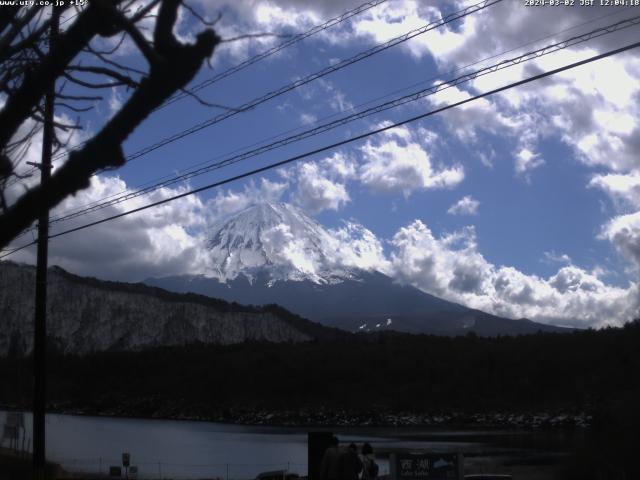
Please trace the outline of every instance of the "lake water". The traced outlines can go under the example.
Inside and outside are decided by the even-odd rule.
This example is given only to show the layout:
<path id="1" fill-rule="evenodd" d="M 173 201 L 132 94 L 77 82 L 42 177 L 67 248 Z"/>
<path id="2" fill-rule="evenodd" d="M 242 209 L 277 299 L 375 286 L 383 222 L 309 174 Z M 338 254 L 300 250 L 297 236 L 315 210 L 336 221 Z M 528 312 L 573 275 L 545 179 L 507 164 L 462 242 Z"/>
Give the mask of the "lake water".
<path id="1" fill-rule="evenodd" d="M 79 416 L 50 414 L 46 418 L 46 459 L 59 463 L 70 472 L 107 472 L 110 465 L 120 465 L 123 451 L 131 454 L 131 465 L 138 466 L 139 478 L 218 478 L 231 480 L 250 479 L 264 471 L 286 469 L 303 475 L 307 475 L 307 429 L 297 428 L 244 426 L 204 422 Z M 389 470 L 384 455 L 391 450 L 427 450 L 433 452 L 462 452 L 471 464 L 502 456 L 513 458 L 545 454 L 555 455 L 564 450 L 568 442 L 556 434 L 552 442 L 547 434 L 542 436 L 528 432 L 501 430 L 459 430 L 391 428 L 350 428 L 346 429 L 333 429 L 342 442 L 371 443 L 378 456 L 382 475 Z M 30 443 L 32 418 L 28 412 L 25 416 L 26 437 Z M 0 412 L 0 425 L 4 424 L 7 412 Z"/>

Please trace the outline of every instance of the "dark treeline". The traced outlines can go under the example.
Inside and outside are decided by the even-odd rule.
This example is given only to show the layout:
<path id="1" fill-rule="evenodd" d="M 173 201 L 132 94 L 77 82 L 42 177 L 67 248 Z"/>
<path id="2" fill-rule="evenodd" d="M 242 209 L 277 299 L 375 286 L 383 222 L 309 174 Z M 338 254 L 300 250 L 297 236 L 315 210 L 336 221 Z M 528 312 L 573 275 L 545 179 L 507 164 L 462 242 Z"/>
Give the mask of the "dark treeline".
<path id="1" fill-rule="evenodd" d="M 389 333 L 349 336 L 332 340 L 301 344 L 247 344 L 221 347 L 196 345 L 179 348 L 164 348 L 135 352 L 104 352 L 81 357 L 53 354 L 49 358 L 49 401 L 89 407 L 110 400 L 154 397 L 162 401 L 213 407 L 234 407 L 281 409 L 315 408 L 321 406 L 357 411 L 374 408 L 428 412 L 453 410 L 475 412 L 499 411 L 584 410 L 610 409 L 614 404 L 627 398 L 640 398 L 640 321 L 619 329 L 497 338 L 420 336 Z M 0 360 L 0 402 L 23 405 L 30 402 L 30 358 L 8 357 Z"/>
<path id="2" fill-rule="evenodd" d="M 263 411 L 340 411 L 353 418 L 370 418 L 370 412 L 456 413 L 463 416 L 482 413 L 586 412 L 593 416 L 591 442 L 580 446 L 565 478 L 640 478 L 635 449 L 640 445 L 640 321 L 618 328 L 560 334 L 549 333 L 502 338 L 417 336 L 393 333 L 361 335 L 341 335 L 305 344 L 247 344 L 221 347 L 197 345 L 132 352 L 104 352 L 81 357 L 49 353 L 48 399 L 53 410 L 136 416 L 189 417 L 243 421 L 238 412 Z M 0 403 L 25 408 L 30 408 L 32 358 L 11 356 L 0 359 Z"/>

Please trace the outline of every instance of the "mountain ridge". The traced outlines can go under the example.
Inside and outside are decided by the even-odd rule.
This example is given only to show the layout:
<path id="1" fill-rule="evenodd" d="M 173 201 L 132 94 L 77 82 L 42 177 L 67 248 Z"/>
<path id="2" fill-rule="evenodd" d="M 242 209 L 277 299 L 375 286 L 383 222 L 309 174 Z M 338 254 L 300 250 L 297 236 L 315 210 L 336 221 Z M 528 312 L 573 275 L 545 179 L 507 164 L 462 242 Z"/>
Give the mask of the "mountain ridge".
<path id="1" fill-rule="evenodd" d="M 305 342 L 320 338 L 332 338 L 337 332 L 316 325 L 277 306 L 245 306 L 196 294 L 180 294 L 141 284 L 130 284 L 82 277 L 69 273 L 58 266 L 49 269 L 48 325 L 50 345 L 63 353 L 83 354 L 92 352 L 112 350 L 133 350 L 162 346 L 178 346 L 196 343 L 225 345 L 250 341 L 285 342 Z M 11 353 L 25 355 L 33 349 L 33 336 L 35 267 L 8 262 L 0 262 L 0 316 L 2 323 L 0 334 L 0 355 Z"/>
<path id="2" fill-rule="evenodd" d="M 571 330 L 530 321 L 506 319 L 433 296 L 412 286 L 399 283 L 376 268 L 361 268 L 359 264 L 375 264 L 365 257 L 373 253 L 364 249 L 345 252 L 333 233 L 295 207 L 282 203 L 263 202 L 249 207 L 217 223 L 212 229 L 208 242 L 211 264 L 211 275 L 184 275 L 144 280 L 147 284 L 185 293 L 190 291 L 243 304 L 264 304 L 275 303 L 311 321 L 353 332 L 361 331 L 396 330 L 400 332 L 457 335 L 474 332 L 480 335 L 521 334 L 548 331 L 558 332 Z"/>

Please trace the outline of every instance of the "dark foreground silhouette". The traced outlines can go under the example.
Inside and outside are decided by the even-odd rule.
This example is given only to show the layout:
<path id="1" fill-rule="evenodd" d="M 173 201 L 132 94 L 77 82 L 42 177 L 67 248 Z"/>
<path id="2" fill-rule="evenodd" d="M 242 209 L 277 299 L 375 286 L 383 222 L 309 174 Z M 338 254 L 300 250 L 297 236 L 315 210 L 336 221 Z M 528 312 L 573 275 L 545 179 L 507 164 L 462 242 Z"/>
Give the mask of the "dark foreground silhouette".
<path id="1" fill-rule="evenodd" d="M 49 400 L 52 410 L 93 414 L 172 418 L 185 417 L 229 421 L 256 422 L 255 412 L 279 412 L 278 422 L 287 423 L 287 416 L 296 416 L 296 423 L 337 423 L 341 417 L 349 424 L 374 423 L 404 411 L 419 419 L 445 418 L 461 424 L 479 418 L 490 424 L 496 418 L 506 419 L 523 428 L 586 428 L 592 435 L 577 447 L 563 478 L 640 478 L 635 453 L 640 441 L 640 321 L 621 328 L 558 334 L 546 333 L 516 337 L 482 338 L 471 335 L 456 338 L 399 334 L 359 335 L 300 344 L 247 344 L 223 347 L 193 345 L 133 352 L 110 352 L 81 356 L 67 356 L 49 352 Z M 31 357 L 10 356 L 0 359 L 0 402 L 10 406 L 30 408 Z M 521 422 L 523 418 L 564 418 L 556 423 Z M 578 425 L 570 418 L 588 418 L 587 423 Z M 300 412 L 315 412 L 317 416 L 306 419 Z"/>

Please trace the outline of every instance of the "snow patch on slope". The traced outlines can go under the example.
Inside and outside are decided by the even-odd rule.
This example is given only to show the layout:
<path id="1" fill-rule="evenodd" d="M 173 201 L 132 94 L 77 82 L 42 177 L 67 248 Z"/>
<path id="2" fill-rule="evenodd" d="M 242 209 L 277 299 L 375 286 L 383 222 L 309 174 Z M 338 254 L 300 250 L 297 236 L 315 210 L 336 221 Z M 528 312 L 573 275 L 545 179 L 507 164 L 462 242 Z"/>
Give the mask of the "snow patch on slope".
<path id="1" fill-rule="evenodd" d="M 265 202 L 250 207 L 215 225 L 212 229 L 208 244 L 213 276 L 224 282 L 231 280 L 242 274 L 253 281 L 259 273 L 268 273 L 270 283 L 280 280 L 311 281 L 318 284 L 335 283 L 354 278 L 358 269 L 370 270 L 383 269 L 386 262 L 381 244 L 373 234 L 362 226 L 348 223 L 342 229 L 328 230 L 299 209 L 288 204 Z"/>

